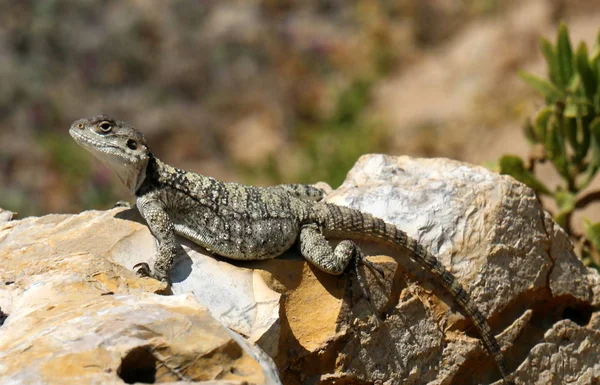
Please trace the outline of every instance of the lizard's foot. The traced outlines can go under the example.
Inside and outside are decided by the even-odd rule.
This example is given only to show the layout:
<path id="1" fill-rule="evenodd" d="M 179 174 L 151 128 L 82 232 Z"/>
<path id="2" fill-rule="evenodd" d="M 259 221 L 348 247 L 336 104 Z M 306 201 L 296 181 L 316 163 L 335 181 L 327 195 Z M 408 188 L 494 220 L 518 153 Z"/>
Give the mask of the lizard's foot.
<path id="1" fill-rule="evenodd" d="M 381 267 L 367 259 L 363 253 L 359 250 L 356 256 L 356 261 L 357 263 L 362 264 L 371 270 L 379 274 L 380 278 L 385 278 L 385 274 L 383 269 Z"/>
<path id="2" fill-rule="evenodd" d="M 120 200 L 114 204 L 113 208 L 123 207 L 128 208 L 132 208 L 133 206 L 130 202 L 122 200 Z"/>
<path id="3" fill-rule="evenodd" d="M 144 277 L 152 277 L 152 274 L 150 268 L 148 264 L 144 262 L 140 262 L 133 266 L 133 269 L 135 273 L 139 276 Z"/>
<path id="4" fill-rule="evenodd" d="M 357 262 L 354 269 L 353 270 L 355 274 L 356 278 L 363 296 L 364 296 L 367 301 L 367 302 L 371 303 L 371 298 L 369 292 L 367 288 L 367 285 L 363 276 L 360 272 L 358 268 L 358 262 Z"/>
<path id="5" fill-rule="evenodd" d="M 160 274 L 158 270 L 153 274 L 149 266 L 146 262 L 140 262 L 133 266 L 133 269 L 138 276 L 143 277 L 148 277 L 170 284 L 169 278 L 168 274 Z"/>
<path id="6" fill-rule="evenodd" d="M 372 270 L 376 271 L 383 275 L 383 271 L 377 266 L 373 263 L 367 259 L 362 250 L 354 245 L 354 271 L 358 282 L 362 292 L 366 299 L 370 304 L 371 298 L 368 290 L 365 276 L 362 275 L 359 270 L 359 265 L 361 264 Z"/>
<path id="7" fill-rule="evenodd" d="M 381 318 L 380 320 L 381 315 L 371 296 L 371 292 L 367 285 L 366 278 L 359 270 L 359 265 L 362 264 L 373 271 L 378 272 L 383 278 L 384 274 L 382 269 L 367 259 L 363 252 L 356 246 L 354 254 L 354 266 L 353 270 L 360 288 L 362 294 L 372 314 L 375 324 L 380 324 Z"/>

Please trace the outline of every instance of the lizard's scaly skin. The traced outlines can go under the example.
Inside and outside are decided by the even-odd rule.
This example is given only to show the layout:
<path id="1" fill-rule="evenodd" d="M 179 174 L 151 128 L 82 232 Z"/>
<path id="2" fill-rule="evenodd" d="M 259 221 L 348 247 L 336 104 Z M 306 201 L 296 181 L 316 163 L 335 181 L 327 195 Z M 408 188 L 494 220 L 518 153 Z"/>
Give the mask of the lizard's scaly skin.
<path id="1" fill-rule="evenodd" d="M 331 274 L 341 274 L 353 260 L 370 265 L 352 239 L 381 240 L 406 250 L 413 259 L 430 272 L 453 297 L 478 330 L 488 351 L 492 354 L 506 384 L 513 383 L 504 362 L 500 348 L 486 320 L 456 278 L 427 250 L 404 232 L 380 219 L 353 209 L 320 202 L 323 192 L 319 189 L 305 185 L 284 185 L 269 187 L 257 187 L 225 182 L 172 167 L 162 162 L 151 153 L 142 134 L 126 123 L 102 115 L 78 121 L 71 126 L 70 133 L 76 141 L 106 163 L 137 198 L 137 207 L 159 243 L 153 277 L 168 282 L 170 269 L 177 252 L 176 233 L 221 256 L 241 260 L 259 260 L 277 257 L 298 242 L 303 256 L 318 268 Z M 333 249 L 327 241 L 327 237 L 346 238 Z"/>

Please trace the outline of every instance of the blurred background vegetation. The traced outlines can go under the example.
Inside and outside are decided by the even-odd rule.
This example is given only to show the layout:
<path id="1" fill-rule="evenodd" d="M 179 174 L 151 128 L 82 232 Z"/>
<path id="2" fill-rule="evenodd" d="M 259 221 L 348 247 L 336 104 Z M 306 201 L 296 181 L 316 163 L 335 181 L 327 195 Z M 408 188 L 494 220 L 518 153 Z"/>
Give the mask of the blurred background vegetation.
<path id="1" fill-rule="evenodd" d="M 103 112 L 127 121 L 144 132 L 153 150 L 161 159 L 178 167 L 224 179 L 262 185 L 289 182 L 313 182 L 324 180 L 336 188 L 361 153 L 376 152 L 417 156 L 444 156 L 475 163 L 495 160 L 507 152 L 526 158 L 530 148 L 521 132 L 523 121 L 543 104 L 543 99 L 516 75 L 520 69 L 542 76 L 547 70 L 538 43 L 540 36 L 555 36 L 560 20 L 565 20 L 574 41 L 594 42 L 600 22 L 600 3 L 587 0 L 523 0 L 273 1 L 116 1 L 17 0 L 0 2 L 0 206 L 22 216 L 110 207 L 119 199 L 132 199 L 109 171 L 73 142 L 66 131 L 74 119 Z M 536 169 L 549 186 L 561 182 L 551 167 Z M 598 205 L 590 205 L 585 215 L 598 217 Z"/>

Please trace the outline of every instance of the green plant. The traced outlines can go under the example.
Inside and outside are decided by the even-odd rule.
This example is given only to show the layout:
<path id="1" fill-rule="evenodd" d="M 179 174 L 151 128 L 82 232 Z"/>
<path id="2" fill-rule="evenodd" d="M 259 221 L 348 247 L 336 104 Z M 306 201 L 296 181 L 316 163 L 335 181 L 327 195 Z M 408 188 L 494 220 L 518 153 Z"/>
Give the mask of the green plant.
<path id="1" fill-rule="evenodd" d="M 583 193 L 600 169 L 600 33 L 591 54 L 584 42 L 580 42 L 574 53 L 566 25 L 562 22 L 559 28 L 555 45 L 545 39 L 541 39 L 541 47 L 548 69 L 548 79 L 543 79 L 527 72 L 518 74 L 545 98 L 545 106 L 540 109 L 532 119 L 527 120 L 524 129 L 526 137 L 535 146 L 532 155 L 527 163 L 517 156 L 509 155 L 504 156 L 499 160 L 500 173 L 508 174 L 531 187 L 539 194 L 553 198 L 558 208 L 554 218 L 572 237 L 582 239 L 581 257 L 589 264 L 600 267 L 599 251 L 600 247 L 600 223 L 584 222 L 585 235 L 579 237 L 573 233 L 571 220 L 573 212 L 586 206 L 591 202 L 600 200 L 600 192 Z M 535 176 L 535 164 L 550 160 L 563 182 L 553 190 Z"/>

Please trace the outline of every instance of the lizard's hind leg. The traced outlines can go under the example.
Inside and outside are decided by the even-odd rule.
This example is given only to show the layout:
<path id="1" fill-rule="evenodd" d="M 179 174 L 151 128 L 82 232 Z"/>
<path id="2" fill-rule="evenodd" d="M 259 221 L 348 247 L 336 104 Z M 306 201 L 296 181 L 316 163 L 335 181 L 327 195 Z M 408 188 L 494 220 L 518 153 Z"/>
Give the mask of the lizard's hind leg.
<path id="1" fill-rule="evenodd" d="M 384 273 L 380 268 L 367 259 L 364 254 L 356 244 L 350 240 L 343 240 L 333 249 L 316 224 L 311 224 L 303 226 L 300 232 L 299 241 L 300 251 L 303 257 L 319 269 L 327 273 L 337 275 L 342 274 L 349 264 L 353 262 L 358 282 L 365 296 L 369 299 L 364 278 L 358 271 L 358 265 L 363 264 L 383 277 Z"/>

